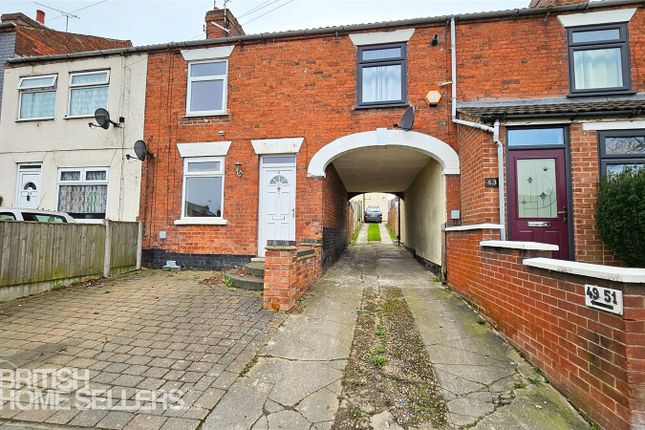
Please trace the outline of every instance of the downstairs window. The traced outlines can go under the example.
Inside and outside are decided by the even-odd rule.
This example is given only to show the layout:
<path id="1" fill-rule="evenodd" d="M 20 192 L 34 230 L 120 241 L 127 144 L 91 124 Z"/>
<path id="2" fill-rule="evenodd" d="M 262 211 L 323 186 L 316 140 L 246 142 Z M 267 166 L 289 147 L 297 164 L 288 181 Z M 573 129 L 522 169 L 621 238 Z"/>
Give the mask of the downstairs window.
<path id="1" fill-rule="evenodd" d="M 106 215 L 108 179 L 108 168 L 66 168 L 59 170 L 58 199 L 58 210 L 62 212 L 66 212 L 76 219 L 104 219 Z"/>

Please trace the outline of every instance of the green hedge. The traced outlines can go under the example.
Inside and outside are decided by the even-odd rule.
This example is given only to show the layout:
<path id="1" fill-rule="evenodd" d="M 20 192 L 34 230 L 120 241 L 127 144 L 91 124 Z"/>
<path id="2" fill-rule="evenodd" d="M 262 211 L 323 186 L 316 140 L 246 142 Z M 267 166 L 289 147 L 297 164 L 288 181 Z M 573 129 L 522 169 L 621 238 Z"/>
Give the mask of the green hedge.
<path id="1" fill-rule="evenodd" d="M 615 255 L 630 266 L 645 267 L 645 169 L 627 169 L 621 173 L 610 177 L 606 176 L 600 179 L 597 207 L 597 224 L 603 240 L 614 251 Z"/>

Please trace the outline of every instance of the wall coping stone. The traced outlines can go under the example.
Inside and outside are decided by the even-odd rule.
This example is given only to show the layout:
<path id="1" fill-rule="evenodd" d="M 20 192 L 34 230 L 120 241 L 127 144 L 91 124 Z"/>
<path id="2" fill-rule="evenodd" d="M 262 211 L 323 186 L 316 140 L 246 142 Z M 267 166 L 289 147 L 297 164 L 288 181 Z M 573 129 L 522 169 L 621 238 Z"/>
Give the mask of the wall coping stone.
<path id="1" fill-rule="evenodd" d="M 490 240 L 480 241 L 480 246 L 485 247 L 504 248 L 511 249 L 526 250 L 549 251 L 558 251 L 559 247 L 558 245 L 535 242 L 525 241 L 512 241 Z"/>
<path id="2" fill-rule="evenodd" d="M 603 265 L 568 261 L 541 257 L 535 258 L 524 259 L 523 264 L 527 266 L 542 269 L 607 280 L 624 283 L 636 283 L 645 284 L 645 268 L 629 268 Z"/>
<path id="3" fill-rule="evenodd" d="M 482 223 L 480 224 L 475 224 L 455 226 L 445 227 L 445 231 L 459 231 L 480 230 L 489 229 L 500 230 L 504 227 L 500 224 L 490 223 Z"/>

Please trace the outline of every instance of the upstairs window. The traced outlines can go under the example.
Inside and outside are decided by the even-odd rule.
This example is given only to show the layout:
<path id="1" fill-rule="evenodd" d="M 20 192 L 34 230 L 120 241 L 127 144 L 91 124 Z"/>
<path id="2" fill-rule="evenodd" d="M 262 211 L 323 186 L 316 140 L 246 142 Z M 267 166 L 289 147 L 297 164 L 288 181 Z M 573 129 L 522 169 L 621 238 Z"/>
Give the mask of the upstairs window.
<path id="1" fill-rule="evenodd" d="M 187 115 L 207 115 L 226 114 L 227 80 L 227 60 L 219 60 L 217 61 L 202 61 L 189 63 L 188 68 L 187 111 Z"/>
<path id="2" fill-rule="evenodd" d="M 645 128 L 638 130 L 628 130 L 606 131 L 599 132 L 600 156 L 600 165 L 601 175 L 615 175 L 620 173 L 627 168 L 638 170 L 645 167 Z"/>
<path id="3" fill-rule="evenodd" d="M 68 117 L 86 117 L 93 116 L 97 108 L 107 108 L 108 100 L 109 71 L 96 71 L 92 72 L 71 73 L 69 84 L 70 88 Z"/>
<path id="4" fill-rule="evenodd" d="M 19 101 L 19 119 L 50 119 L 54 118 L 55 108 L 55 100 L 57 75 L 46 75 L 48 76 L 28 77 L 20 78 L 18 89 L 20 94 Z"/>
<path id="5" fill-rule="evenodd" d="M 358 48 L 358 61 L 357 70 L 358 80 L 357 84 L 358 92 L 358 107 L 374 107 L 405 104 L 407 100 L 407 52 L 405 43 L 397 43 L 395 44 L 363 46 Z"/>
<path id="6" fill-rule="evenodd" d="M 107 204 L 108 172 L 108 168 L 66 168 L 59 170 L 58 205 L 58 210 L 69 214 L 76 219 L 105 219 Z"/>
<path id="7" fill-rule="evenodd" d="M 568 28 L 568 35 L 570 72 L 571 93 L 576 94 L 618 92 L 629 92 L 631 87 L 630 80 L 630 63 L 627 30 L 627 23 L 617 24 Z"/>

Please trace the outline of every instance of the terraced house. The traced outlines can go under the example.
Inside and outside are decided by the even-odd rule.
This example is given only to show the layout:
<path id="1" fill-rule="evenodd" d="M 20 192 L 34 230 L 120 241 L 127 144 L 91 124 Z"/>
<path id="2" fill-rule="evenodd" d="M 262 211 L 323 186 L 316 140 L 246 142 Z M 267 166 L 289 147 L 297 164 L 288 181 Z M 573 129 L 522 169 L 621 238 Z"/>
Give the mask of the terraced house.
<path id="1" fill-rule="evenodd" d="M 91 222 L 106 219 L 135 221 L 138 214 L 140 163 L 126 159 L 134 142 L 142 137 L 145 96 L 146 54 L 128 55 L 121 50 L 131 46 L 130 42 L 56 31 L 44 26 L 44 13 L 39 11 L 39 22 L 20 14 L 4 15 L 0 36 L 5 42 L 12 41 L 15 46 L 2 61 L 6 66 L 3 76 L 2 106 L 0 128 L 0 168 L 4 173 L 0 185 L 1 206 L 65 211 L 77 219 Z M 96 108 L 107 108 L 116 116 L 117 126 L 108 130 L 87 127 L 93 121 Z M 74 53 L 101 49 L 104 55 L 85 58 Z"/>
<path id="2" fill-rule="evenodd" d="M 56 109 L 41 126 L 46 131 L 62 120 L 68 128 L 80 121 L 63 117 L 74 105 L 71 97 L 77 71 L 80 85 L 100 85 L 92 79 L 118 79 L 132 95 L 145 86 L 145 98 L 108 100 L 111 113 L 125 116 L 125 128 L 111 128 L 106 132 L 136 131 L 119 143 L 113 159 L 123 163 L 128 143 L 143 138 L 151 155 L 142 164 L 138 219 L 144 223 L 144 263 L 155 268 L 172 259 L 185 268 L 217 269 L 243 265 L 255 259 L 265 261 L 264 306 L 276 310 L 289 310 L 307 287 L 344 251 L 348 241 L 350 197 L 369 192 L 388 192 L 401 197 L 401 243 L 432 271 L 442 271 L 448 284 L 468 298 L 579 407 L 605 428 L 641 428 L 645 423 L 642 332 L 644 328 L 642 278 L 610 266 L 622 264 L 603 243 L 594 222 L 598 177 L 645 163 L 645 14 L 641 1 L 532 0 L 528 8 L 276 33 L 246 35 L 230 11 L 215 8 L 205 14 L 206 40 L 9 61 L 5 76 L 1 139 L 23 127 L 16 98 L 33 87 L 56 89 Z M 589 282 L 618 289 L 625 295 L 625 312 L 619 316 L 583 306 L 581 291 Z M 64 181 L 97 181 L 97 162 L 52 166 L 49 180 L 58 179 L 58 209 L 68 210 Z M 4 154 L 3 169 L 21 169 L 17 156 Z M 140 74 L 137 83 L 119 74 L 128 67 Z"/>
<path id="3" fill-rule="evenodd" d="M 504 238 L 557 244 L 556 258 L 586 262 L 613 263 L 612 252 L 602 244 L 594 223 L 594 195 L 599 175 L 643 162 L 642 144 L 644 96 L 642 10 L 640 3 L 608 1 L 554 6 L 548 2 L 534 2 L 528 9 L 245 36 L 232 15 L 216 9 L 207 14 L 208 39 L 155 48 L 149 57 L 145 135 L 158 157 L 146 163 L 146 181 L 142 191 L 141 218 L 146 222 L 147 260 L 158 264 L 170 257 L 189 267 L 219 267 L 263 256 L 267 240 L 322 243 L 322 265 L 328 265 L 347 244 L 347 199 L 357 193 L 376 191 L 400 194 L 405 211 L 403 243 L 430 266 L 442 266 L 442 225 L 459 225 L 459 229 L 488 225 Z M 410 132 L 393 126 L 410 105 L 416 110 L 415 126 Z"/>

